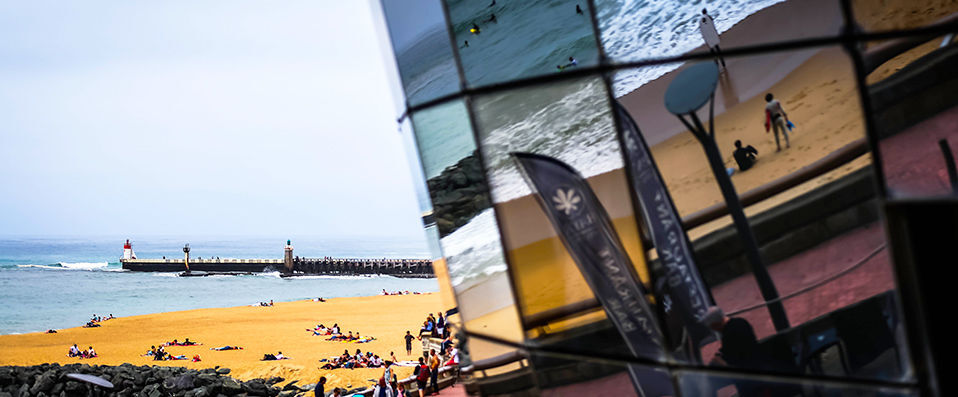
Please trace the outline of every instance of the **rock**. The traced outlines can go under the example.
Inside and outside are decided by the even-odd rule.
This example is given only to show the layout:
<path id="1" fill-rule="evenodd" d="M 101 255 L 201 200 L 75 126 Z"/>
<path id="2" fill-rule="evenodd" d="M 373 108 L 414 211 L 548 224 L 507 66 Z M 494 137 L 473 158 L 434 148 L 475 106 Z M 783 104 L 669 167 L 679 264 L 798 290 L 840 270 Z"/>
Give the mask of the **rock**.
<path id="1" fill-rule="evenodd" d="M 163 394 L 159 389 L 160 385 L 156 384 L 152 384 L 143 388 L 143 389 L 140 393 L 140 397 L 159 397 Z"/>
<path id="2" fill-rule="evenodd" d="M 286 379 L 285 378 L 279 377 L 271 377 L 273 378 L 269 378 L 265 383 L 271 385 L 282 382 Z"/>
<path id="3" fill-rule="evenodd" d="M 10 393 L 6 392 L 0 392 L 0 397 L 12 397 L 12 395 Z"/>
<path id="4" fill-rule="evenodd" d="M 243 386 L 239 382 L 234 379 L 230 378 L 225 378 L 222 383 L 221 388 L 222 392 L 228 396 L 236 395 L 243 391 Z"/>
<path id="5" fill-rule="evenodd" d="M 280 397 L 291 397 L 295 396 L 298 392 L 298 390 L 284 390 L 286 391 L 282 391 L 277 395 Z"/>
<path id="6" fill-rule="evenodd" d="M 17 397 L 30 397 L 29 386 L 25 383 L 21 385 L 16 394 Z"/>
<path id="7" fill-rule="evenodd" d="M 174 390 L 179 391 L 190 390 L 195 388 L 194 380 L 191 374 L 187 373 L 173 378 Z"/>
<path id="8" fill-rule="evenodd" d="M 38 377 L 33 385 L 30 389 L 30 394 L 36 395 L 40 392 L 48 392 L 52 390 L 55 384 L 58 377 L 55 370 L 50 369 L 45 372 Z"/>
<path id="9" fill-rule="evenodd" d="M 222 375 L 226 375 L 230 373 L 232 369 L 228 368 L 217 368 L 215 371 L 216 374 Z"/>
<path id="10" fill-rule="evenodd" d="M 299 390 L 299 387 L 295 384 L 299 381 L 294 380 L 286 385 L 282 388 L 282 391 L 295 390 Z"/>

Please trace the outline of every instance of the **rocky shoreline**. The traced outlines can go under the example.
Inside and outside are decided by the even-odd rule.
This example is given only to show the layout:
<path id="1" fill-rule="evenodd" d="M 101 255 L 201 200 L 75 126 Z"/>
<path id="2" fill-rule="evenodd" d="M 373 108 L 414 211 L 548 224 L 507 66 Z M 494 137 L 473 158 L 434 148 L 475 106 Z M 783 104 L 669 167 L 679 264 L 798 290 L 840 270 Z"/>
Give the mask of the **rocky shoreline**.
<path id="1" fill-rule="evenodd" d="M 178 367 L 136 366 L 127 363 L 117 366 L 93 366 L 86 364 L 45 364 L 34 366 L 0 366 L 0 397 L 63 397 L 76 396 L 161 397 L 165 396 L 184 397 L 248 396 L 289 397 L 307 395 L 311 397 L 314 385 L 297 385 L 295 380 L 281 388 L 275 385 L 286 380 L 279 377 L 241 381 L 228 376 L 230 368 L 214 368 L 199 370 Z M 74 373 L 99 376 L 115 386 L 110 390 L 66 377 Z"/>
<path id="2" fill-rule="evenodd" d="M 440 175 L 430 178 L 427 182 L 433 205 L 433 211 L 440 237 L 446 236 L 465 224 L 483 210 L 490 208 L 491 204 L 489 192 L 484 181 L 484 176 L 477 152 L 471 154 L 455 164 L 444 169 Z"/>

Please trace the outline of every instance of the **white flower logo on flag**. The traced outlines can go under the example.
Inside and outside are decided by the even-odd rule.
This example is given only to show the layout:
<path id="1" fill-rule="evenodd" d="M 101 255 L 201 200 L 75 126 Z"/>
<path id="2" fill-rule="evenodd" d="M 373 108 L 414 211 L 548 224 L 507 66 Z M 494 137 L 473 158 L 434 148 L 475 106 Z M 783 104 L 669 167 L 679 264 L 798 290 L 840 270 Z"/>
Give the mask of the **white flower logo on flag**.
<path id="1" fill-rule="evenodd" d="M 556 190 L 556 195 L 552 198 L 558 211 L 564 211 L 567 216 L 571 214 L 571 212 L 577 210 L 578 208 L 577 204 L 581 202 L 581 198 L 576 193 L 573 189 L 564 191 L 560 188 Z"/>

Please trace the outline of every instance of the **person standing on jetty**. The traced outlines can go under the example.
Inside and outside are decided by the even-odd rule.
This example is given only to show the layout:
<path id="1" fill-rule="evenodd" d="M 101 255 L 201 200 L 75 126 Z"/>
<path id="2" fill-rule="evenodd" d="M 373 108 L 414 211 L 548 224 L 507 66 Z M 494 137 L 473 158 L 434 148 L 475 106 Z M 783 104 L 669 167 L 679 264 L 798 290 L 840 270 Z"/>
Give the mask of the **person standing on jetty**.
<path id="1" fill-rule="evenodd" d="M 430 355 L 429 362 L 430 372 L 431 386 L 434 390 L 434 394 L 439 395 L 438 374 L 440 365 L 440 361 L 437 353 L 434 349 L 430 349 Z"/>
<path id="2" fill-rule="evenodd" d="M 769 93 L 764 97 L 767 103 L 765 109 L 766 117 L 765 124 L 766 134 L 770 129 L 770 125 L 773 129 L 777 148 L 777 152 L 781 150 L 779 139 L 779 131 L 783 135 L 786 143 L 786 148 L 790 147 L 788 132 L 788 119 L 787 115 L 779 101 L 774 99 L 773 94 Z"/>
<path id="3" fill-rule="evenodd" d="M 720 44 L 719 35 L 714 25 L 714 19 L 707 13 L 707 9 L 703 9 L 701 17 L 698 17 L 699 23 L 699 28 L 705 42 L 712 54 L 716 56 L 715 62 L 718 66 L 720 60 L 723 69 L 726 65 L 719 44 Z"/>
<path id="4" fill-rule="evenodd" d="M 407 332 L 405 336 L 404 336 L 407 354 L 407 356 L 412 354 L 412 340 L 416 338 L 411 335 L 410 331 L 407 330 Z"/>

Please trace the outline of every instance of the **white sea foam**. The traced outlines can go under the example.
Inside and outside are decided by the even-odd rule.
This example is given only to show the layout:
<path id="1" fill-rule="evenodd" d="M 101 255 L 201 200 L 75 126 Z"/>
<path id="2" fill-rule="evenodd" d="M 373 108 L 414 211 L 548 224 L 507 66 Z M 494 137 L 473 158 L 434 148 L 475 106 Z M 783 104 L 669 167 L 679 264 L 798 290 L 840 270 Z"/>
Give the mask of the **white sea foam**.
<path id="1" fill-rule="evenodd" d="M 108 266 L 110 264 L 107 262 L 80 262 L 74 263 L 64 262 L 60 262 L 59 265 L 64 268 L 72 269 L 85 270 L 89 270 L 103 268 Z"/>
<path id="2" fill-rule="evenodd" d="M 468 223 L 442 239 L 443 252 L 446 256 L 452 285 L 457 287 L 469 280 L 505 271 L 507 269 L 502 253 L 494 212 L 491 208 L 477 215 Z"/>
<path id="3" fill-rule="evenodd" d="M 608 57 L 618 63 L 685 54 L 704 43 L 695 20 L 704 7 L 715 20 L 716 29 L 722 34 L 750 15 L 785 0 L 726 0 L 698 2 L 667 0 L 596 0 L 602 43 Z M 622 96 L 663 75 L 681 66 L 680 63 L 620 71 L 615 74 L 613 86 L 615 96 Z"/>

